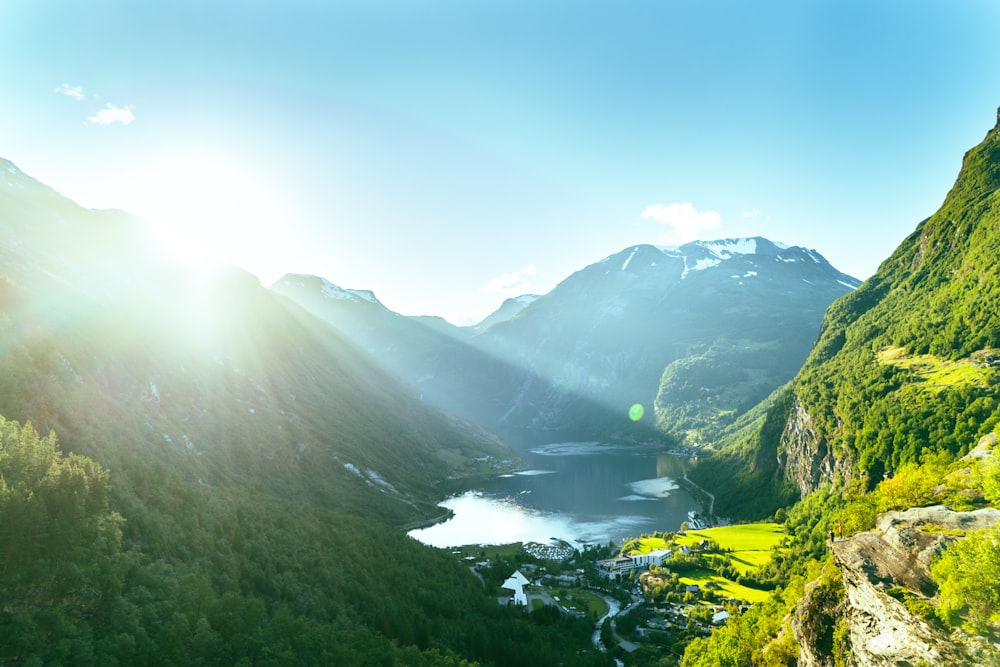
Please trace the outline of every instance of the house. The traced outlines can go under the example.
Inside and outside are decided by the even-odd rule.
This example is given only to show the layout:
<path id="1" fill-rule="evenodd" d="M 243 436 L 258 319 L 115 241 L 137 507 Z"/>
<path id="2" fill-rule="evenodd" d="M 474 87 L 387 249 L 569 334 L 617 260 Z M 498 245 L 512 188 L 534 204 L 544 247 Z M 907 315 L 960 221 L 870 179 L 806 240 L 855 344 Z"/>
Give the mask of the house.
<path id="1" fill-rule="evenodd" d="M 570 587 L 576 585 L 578 580 L 577 576 L 566 574 L 562 574 L 552 578 L 558 585 Z"/>
<path id="2" fill-rule="evenodd" d="M 530 581 L 517 569 L 501 586 L 504 591 L 510 591 L 512 600 L 515 605 L 527 606 L 527 600 L 524 588 Z"/>
<path id="3" fill-rule="evenodd" d="M 730 613 L 724 610 L 718 612 L 713 615 L 712 619 L 712 623 L 717 625 L 723 623 L 730 617 Z"/>
<path id="4" fill-rule="evenodd" d="M 667 630 L 670 626 L 670 622 L 663 618 L 651 618 L 646 623 L 648 627 L 653 629 L 660 630 Z"/>

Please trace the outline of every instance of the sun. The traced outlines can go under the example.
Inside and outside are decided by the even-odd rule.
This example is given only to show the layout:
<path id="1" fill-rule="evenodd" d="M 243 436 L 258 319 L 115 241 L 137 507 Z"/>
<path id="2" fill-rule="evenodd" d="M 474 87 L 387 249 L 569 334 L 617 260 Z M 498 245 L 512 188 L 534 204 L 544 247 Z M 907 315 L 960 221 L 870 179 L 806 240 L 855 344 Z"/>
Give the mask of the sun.
<path id="1" fill-rule="evenodd" d="M 282 219 L 281 193 L 260 170 L 254 168 L 254 161 L 233 153 L 196 149 L 185 151 L 181 150 L 152 159 L 134 180 L 131 190 L 132 210 L 149 223 L 156 238 L 166 251 L 198 269 L 223 265 L 233 265 L 251 269 L 267 256 L 269 239 Z"/>

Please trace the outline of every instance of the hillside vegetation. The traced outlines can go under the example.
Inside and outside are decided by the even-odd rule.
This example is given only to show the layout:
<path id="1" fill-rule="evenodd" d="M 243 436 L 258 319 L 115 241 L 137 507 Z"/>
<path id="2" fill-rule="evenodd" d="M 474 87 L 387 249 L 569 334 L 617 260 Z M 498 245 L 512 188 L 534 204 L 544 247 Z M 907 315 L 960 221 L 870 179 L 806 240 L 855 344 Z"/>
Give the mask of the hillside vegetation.
<path id="1" fill-rule="evenodd" d="M 885 594 L 905 605 L 896 625 L 914 630 L 913 646 L 927 646 L 923 659 L 997 660 L 988 647 L 998 631 L 991 605 L 1000 595 L 995 576 L 997 538 L 993 529 L 974 532 L 917 526 L 918 542 L 943 551 L 923 576 L 933 583 L 920 586 L 904 581 L 884 594 L 867 583 L 864 567 L 855 568 L 854 544 L 876 543 L 915 528 L 883 524 L 893 511 L 939 503 L 957 510 L 971 510 L 1000 500 L 991 490 L 992 452 L 985 451 L 985 460 L 960 460 L 1000 423 L 997 350 L 1000 343 L 1000 272 L 995 261 L 1000 247 L 1000 122 L 979 145 L 966 154 L 959 177 L 938 212 L 921 223 L 867 282 L 832 304 L 824 319 L 821 334 L 804 367 L 789 385 L 771 396 L 752 421 L 729 433 L 713 459 L 691 474 L 701 483 L 717 489 L 716 508 L 721 514 L 769 514 L 795 497 L 802 500 L 788 510 L 788 524 L 797 523 L 781 575 L 787 581 L 826 560 L 825 574 L 814 579 L 795 614 L 794 629 L 779 619 L 794 609 L 790 603 L 737 619 L 709 641 L 693 643 L 683 664 L 791 664 L 787 652 L 765 649 L 770 643 L 786 641 L 792 630 L 811 660 L 825 660 L 824 664 L 878 664 L 860 622 L 863 613 L 851 606 L 863 598 L 881 609 L 896 609 Z M 828 532 L 842 529 L 850 541 L 836 544 L 836 564 L 827 555 Z M 972 640 L 948 633 L 960 625 L 973 634 Z M 738 657 L 731 649 L 738 636 L 742 642 Z M 749 493 L 758 500 L 740 506 Z"/>
<path id="2" fill-rule="evenodd" d="M 235 268 L 199 274 L 160 256 L 137 221 L 120 213 L 84 210 L 8 165 L 0 188 L 0 445 L 0 664 L 147 665 L 504 665 L 607 664 L 591 645 L 592 623 L 501 608 L 472 574 L 448 555 L 411 540 L 400 527 L 438 515 L 439 484 L 456 476 L 509 469 L 517 458 L 505 444 L 480 428 L 430 408 L 342 336 L 289 301 L 262 289 L 255 278 Z"/>

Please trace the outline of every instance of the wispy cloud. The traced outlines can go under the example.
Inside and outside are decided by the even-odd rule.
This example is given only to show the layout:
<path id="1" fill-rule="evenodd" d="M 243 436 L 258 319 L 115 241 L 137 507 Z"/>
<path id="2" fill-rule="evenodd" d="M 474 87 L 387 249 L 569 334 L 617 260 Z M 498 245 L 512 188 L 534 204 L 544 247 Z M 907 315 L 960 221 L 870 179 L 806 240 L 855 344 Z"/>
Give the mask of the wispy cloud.
<path id="1" fill-rule="evenodd" d="M 753 218 L 757 217 L 762 213 L 758 208 L 753 208 L 750 210 L 743 211 L 743 218 Z"/>
<path id="2" fill-rule="evenodd" d="M 496 293 L 508 295 L 520 295 L 531 291 L 531 278 L 537 275 L 537 268 L 532 264 L 524 267 L 518 270 L 507 273 L 491 280 L 482 287 L 482 291 L 492 293 Z"/>
<path id="3" fill-rule="evenodd" d="M 106 107 L 98 111 L 95 115 L 88 117 L 88 122 L 92 124 L 105 125 L 110 125 L 116 123 L 127 125 L 134 121 L 135 117 L 131 105 L 124 107 L 118 107 L 110 102 Z"/>
<path id="4" fill-rule="evenodd" d="M 684 243 L 697 239 L 702 231 L 719 227 L 722 221 L 722 215 L 715 211 L 698 211 L 690 201 L 683 203 L 671 203 L 666 205 L 658 204 L 652 205 L 643 210 L 640 217 L 644 219 L 651 219 L 671 228 L 669 232 L 660 237 L 660 243 L 680 242 Z"/>
<path id="5" fill-rule="evenodd" d="M 85 99 L 86 95 L 82 86 L 72 86 L 66 83 L 63 83 L 55 89 L 55 92 L 72 98 L 77 101 L 81 101 Z"/>

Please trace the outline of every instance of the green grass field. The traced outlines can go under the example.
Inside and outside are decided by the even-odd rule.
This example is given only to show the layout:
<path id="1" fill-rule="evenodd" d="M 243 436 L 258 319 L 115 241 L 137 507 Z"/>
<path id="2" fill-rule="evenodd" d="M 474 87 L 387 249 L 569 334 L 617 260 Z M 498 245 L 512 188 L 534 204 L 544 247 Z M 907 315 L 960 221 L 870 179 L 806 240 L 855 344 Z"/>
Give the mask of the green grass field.
<path id="1" fill-rule="evenodd" d="M 703 587 L 710 582 L 716 582 L 719 586 L 719 592 L 722 596 L 754 603 L 765 601 L 771 592 L 751 588 L 738 584 L 716 574 L 710 570 L 696 570 L 679 577 L 680 583 L 684 585 L 696 585 Z"/>
<path id="2" fill-rule="evenodd" d="M 575 604 L 576 607 L 588 613 L 592 613 L 599 618 L 608 612 L 608 606 L 604 599 L 597 595 L 588 591 L 579 589 L 573 589 L 569 595 L 569 601 Z M 581 604 L 585 605 L 585 609 L 581 609 Z"/>
<path id="3" fill-rule="evenodd" d="M 933 355 L 908 355 L 902 347 L 891 346 L 878 351 L 877 358 L 880 363 L 910 370 L 927 390 L 936 391 L 955 386 L 987 386 L 996 373 L 991 367 L 977 362 L 973 358 L 954 361 L 942 359 Z"/>
<path id="4" fill-rule="evenodd" d="M 779 523 L 756 523 L 735 525 L 690 531 L 675 537 L 675 544 L 692 547 L 707 539 L 716 542 L 722 550 L 731 550 L 725 555 L 741 574 L 746 574 L 771 561 L 774 547 L 782 545 L 787 536 Z M 639 547 L 632 553 L 646 553 L 661 548 L 670 548 L 668 541 L 662 538 L 644 537 L 639 540 Z M 718 560 L 724 557 L 710 554 L 711 560 Z"/>
<path id="5" fill-rule="evenodd" d="M 787 537 L 780 525 L 775 523 L 759 523 L 727 526 L 687 532 L 684 536 L 676 538 L 679 544 L 693 546 L 706 539 L 716 542 L 720 548 L 732 551 L 727 554 L 738 571 L 745 574 L 769 562 L 773 554 L 773 548 L 782 544 Z"/>

